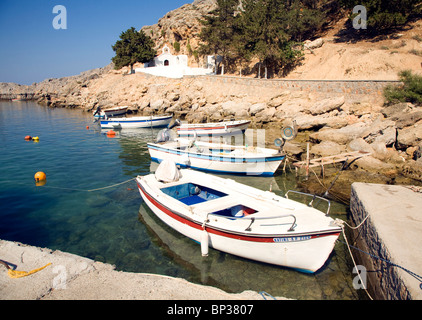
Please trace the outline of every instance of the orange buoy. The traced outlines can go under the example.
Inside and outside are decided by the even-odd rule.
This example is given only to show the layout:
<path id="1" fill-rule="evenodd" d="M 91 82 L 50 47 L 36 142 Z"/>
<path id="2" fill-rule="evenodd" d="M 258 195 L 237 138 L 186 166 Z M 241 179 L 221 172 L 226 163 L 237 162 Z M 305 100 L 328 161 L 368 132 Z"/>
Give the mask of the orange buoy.
<path id="1" fill-rule="evenodd" d="M 116 131 L 110 130 L 107 132 L 107 136 L 111 137 L 115 136 L 116 133 L 114 132 Z"/>
<path id="2" fill-rule="evenodd" d="M 34 178 L 36 182 L 45 181 L 46 179 L 46 174 L 43 172 L 37 172 L 34 176 Z"/>
<path id="3" fill-rule="evenodd" d="M 28 135 L 26 137 L 25 135 L 25 140 L 29 141 L 32 140 L 32 137 Z"/>
<path id="4" fill-rule="evenodd" d="M 86 126 L 86 129 L 89 129 L 89 126 Z"/>

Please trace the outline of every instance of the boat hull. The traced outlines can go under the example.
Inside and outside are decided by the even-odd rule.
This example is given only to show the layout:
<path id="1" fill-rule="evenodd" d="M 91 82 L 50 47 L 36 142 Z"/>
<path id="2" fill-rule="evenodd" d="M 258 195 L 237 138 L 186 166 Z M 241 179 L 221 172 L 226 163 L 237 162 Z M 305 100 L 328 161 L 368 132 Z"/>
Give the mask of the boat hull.
<path id="1" fill-rule="evenodd" d="M 188 124 L 182 125 L 177 128 L 177 132 L 179 136 L 221 136 L 228 135 L 241 134 L 245 132 L 249 125 L 251 121 L 231 121 L 227 122 L 204 124 Z"/>
<path id="2" fill-rule="evenodd" d="M 151 128 L 151 127 L 155 128 L 164 127 L 168 126 L 172 119 L 172 116 L 154 117 L 150 117 L 146 116 L 146 117 L 119 118 L 114 118 L 102 120 L 100 122 L 101 128 L 106 129 L 113 129 L 134 128 Z"/>
<path id="3" fill-rule="evenodd" d="M 195 218 L 193 212 L 180 210 L 180 207 L 173 206 L 167 201 L 166 197 L 156 193 L 141 177 L 137 177 L 137 183 L 140 194 L 146 204 L 159 219 L 172 228 L 182 234 L 202 244 L 204 240 L 204 229 L 207 237 L 207 245 L 211 248 L 248 259 L 271 264 L 295 269 L 302 272 L 313 273 L 317 271 L 325 264 L 333 249 L 341 229 L 337 227 L 305 232 L 286 232 L 278 234 L 264 234 L 250 233 L 245 230 L 243 232 L 220 227 L 216 224 L 212 225 L 213 218 L 205 217 L 206 223 Z"/>
<path id="4" fill-rule="evenodd" d="M 167 147 L 157 144 L 148 143 L 147 145 L 152 160 L 160 163 L 165 159 L 170 159 L 182 168 L 190 168 L 208 172 L 228 174 L 250 175 L 261 176 L 273 176 L 275 171 L 276 171 L 285 157 L 284 155 L 280 154 L 265 156 L 245 157 L 240 156 L 220 155 L 208 153 L 191 152 Z"/>

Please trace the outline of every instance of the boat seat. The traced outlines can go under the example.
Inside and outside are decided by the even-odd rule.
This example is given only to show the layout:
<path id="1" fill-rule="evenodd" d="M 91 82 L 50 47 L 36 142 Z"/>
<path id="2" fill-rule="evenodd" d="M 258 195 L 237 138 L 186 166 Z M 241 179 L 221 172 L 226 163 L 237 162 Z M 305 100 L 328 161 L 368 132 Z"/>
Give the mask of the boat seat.
<path id="1" fill-rule="evenodd" d="M 188 196 L 188 197 L 177 199 L 180 201 L 185 204 L 190 206 L 196 204 L 204 202 L 208 201 L 207 200 L 197 195 Z"/>

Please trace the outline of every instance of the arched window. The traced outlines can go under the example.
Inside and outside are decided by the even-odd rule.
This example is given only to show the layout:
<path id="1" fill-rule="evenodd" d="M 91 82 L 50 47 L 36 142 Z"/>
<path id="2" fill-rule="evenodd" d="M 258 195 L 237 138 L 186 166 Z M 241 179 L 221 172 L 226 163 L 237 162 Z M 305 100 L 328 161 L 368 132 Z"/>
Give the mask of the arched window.
<path id="1" fill-rule="evenodd" d="M 164 66 L 169 66 L 169 60 L 165 59 L 167 60 L 164 60 Z"/>

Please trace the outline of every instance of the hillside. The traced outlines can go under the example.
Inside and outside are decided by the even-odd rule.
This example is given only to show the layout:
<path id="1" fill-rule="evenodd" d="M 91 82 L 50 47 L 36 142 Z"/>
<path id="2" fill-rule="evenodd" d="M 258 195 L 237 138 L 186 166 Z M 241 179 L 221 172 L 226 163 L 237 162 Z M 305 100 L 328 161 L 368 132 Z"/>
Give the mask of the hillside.
<path id="1" fill-rule="evenodd" d="M 189 56 L 189 65 L 195 67 L 200 66 L 201 62 L 196 59 L 191 53 L 199 47 L 199 34 L 201 30 L 201 25 L 199 21 L 202 17 L 216 8 L 216 0 L 196 0 L 191 3 L 186 4 L 181 7 L 169 12 L 164 16 L 155 24 L 151 26 L 145 26 L 141 28 L 146 34 L 152 38 L 156 45 L 155 49 L 159 51 L 166 43 L 171 47 L 176 42 L 180 43 L 180 51 L 176 53 L 173 49 L 173 54 L 185 54 Z"/>
<path id="2" fill-rule="evenodd" d="M 363 80 L 392 80 L 397 79 L 397 73 L 405 68 L 422 75 L 422 20 L 411 23 L 402 30 L 392 33 L 384 39 L 372 39 L 356 41 L 349 41 L 345 36 L 347 16 L 344 12 L 331 17 L 325 31 L 320 36 L 323 41 L 323 45 L 310 51 L 305 49 L 305 57 L 301 64 L 286 77 L 290 79 L 309 79 L 342 80 L 346 79 Z M 189 58 L 189 65 L 194 67 L 202 65 L 202 59 L 197 59 L 193 53 L 199 46 L 199 36 L 201 25 L 198 19 L 216 8 L 216 0 L 195 0 L 192 4 L 187 4 L 166 14 L 155 24 L 151 26 L 145 26 L 141 29 L 155 41 L 157 50 L 161 49 L 166 43 L 173 50 L 173 54 L 186 54 Z M 177 41 L 180 45 L 180 51 L 176 53 L 172 45 Z M 255 73 L 246 76 L 255 77 Z"/>
<path id="3" fill-rule="evenodd" d="M 406 29 L 392 34 L 381 40 L 370 39 L 354 42 L 345 40 L 341 41 L 341 34 L 344 29 L 347 18 L 344 18 L 339 21 L 322 36 L 324 42 L 322 46 L 311 51 L 305 49 L 305 58 L 301 65 L 288 75 L 287 78 L 294 79 L 324 79 L 328 80 L 343 79 L 366 80 L 395 80 L 399 71 L 406 69 L 412 70 L 415 74 L 422 74 L 422 20 L 410 23 Z"/>

